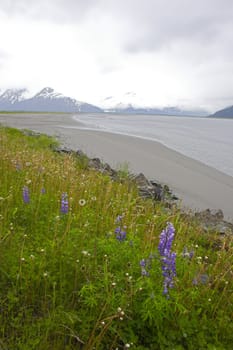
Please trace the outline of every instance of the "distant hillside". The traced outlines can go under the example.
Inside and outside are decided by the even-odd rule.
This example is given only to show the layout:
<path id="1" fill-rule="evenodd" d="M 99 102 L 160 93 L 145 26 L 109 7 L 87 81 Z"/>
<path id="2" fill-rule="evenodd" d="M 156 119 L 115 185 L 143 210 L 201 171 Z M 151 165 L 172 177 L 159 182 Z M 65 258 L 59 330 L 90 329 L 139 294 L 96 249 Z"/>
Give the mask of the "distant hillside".
<path id="1" fill-rule="evenodd" d="M 81 102 L 54 91 L 51 87 L 46 87 L 36 94 L 35 96 L 28 98 L 27 95 L 28 94 L 26 89 L 9 89 L 0 95 L 0 110 L 9 111 L 27 111 L 50 112 L 102 112 L 102 109 L 96 106 L 89 104 L 85 102 Z"/>
<path id="2" fill-rule="evenodd" d="M 229 106 L 231 107 L 228 107 L 224 109 L 218 111 L 211 115 L 209 116 L 211 117 L 222 118 L 220 117 L 225 118 L 233 118 L 233 106 Z"/>

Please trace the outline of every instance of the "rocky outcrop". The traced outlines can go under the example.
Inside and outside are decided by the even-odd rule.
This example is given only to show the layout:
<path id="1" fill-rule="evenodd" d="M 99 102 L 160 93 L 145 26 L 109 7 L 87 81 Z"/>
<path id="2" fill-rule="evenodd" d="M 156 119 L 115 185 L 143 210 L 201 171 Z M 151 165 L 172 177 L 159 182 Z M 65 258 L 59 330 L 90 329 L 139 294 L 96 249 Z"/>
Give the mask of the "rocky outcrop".
<path id="1" fill-rule="evenodd" d="M 133 183 L 135 183 L 138 188 L 140 196 L 145 199 L 151 199 L 155 201 L 161 201 L 166 202 L 169 207 L 174 202 L 179 199 L 173 194 L 167 185 L 163 185 L 153 180 L 148 180 L 143 173 L 135 175 L 136 174 L 130 174 L 126 177 Z M 115 181 L 121 179 L 120 173 L 112 168 L 108 163 L 104 163 L 98 158 L 89 158 L 80 150 L 74 151 L 68 148 L 64 147 L 59 147 L 55 149 L 56 152 L 66 154 L 74 154 L 79 157 L 84 158 L 84 156 L 87 160 L 88 167 L 104 174 L 108 175 Z"/>
<path id="2" fill-rule="evenodd" d="M 172 206 L 176 205 L 178 199 L 172 192 L 167 185 L 164 185 L 153 180 L 148 180 L 143 173 L 135 175 L 136 174 L 130 174 L 126 177 L 130 182 L 136 184 L 140 196 L 145 199 L 151 199 L 156 202 L 163 202 L 167 208 L 171 208 Z M 190 220 L 193 219 L 197 220 L 206 232 L 213 231 L 217 232 L 221 235 L 233 234 L 233 224 L 228 222 L 224 220 L 224 216 L 222 210 L 216 210 L 206 209 L 206 210 L 199 212 L 194 213 L 190 218 Z M 100 158 L 89 158 L 80 150 L 76 151 L 66 148 L 62 148 L 60 147 L 55 149 L 55 151 L 60 153 L 67 154 L 74 154 L 78 157 L 86 159 L 88 168 L 93 169 L 109 176 L 113 181 L 117 181 L 121 180 L 120 173 L 113 169 L 111 167 L 109 164 L 101 162 Z"/>
<path id="3" fill-rule="evenodd" d="M 224 216 L 222 210 L 214 210 L 206 209 L 206 210 L 199 212 L 195 213 L 195 217 L 201 224 L 201 225 L 205 231 L 215 231 L 222 235 L 231 234 L 233 234 L 233 224 L 230 223 L 224 220 Z"/>

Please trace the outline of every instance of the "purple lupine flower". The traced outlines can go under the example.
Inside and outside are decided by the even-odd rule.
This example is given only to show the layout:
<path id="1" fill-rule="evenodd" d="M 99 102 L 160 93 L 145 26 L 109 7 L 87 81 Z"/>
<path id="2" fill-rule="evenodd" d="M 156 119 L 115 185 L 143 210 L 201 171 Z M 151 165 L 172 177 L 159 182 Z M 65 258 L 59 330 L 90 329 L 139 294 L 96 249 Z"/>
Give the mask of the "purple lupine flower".
<path id="1" fill-rule="evenodd" d="M 23 199 L 24 203 L 28 204 L 30 202 L 30 198 L 29 189 L 27 186 L 24 186 L 23 189 Z"/>
<path id="2" fill-rule="evenodd" d="M 140 262 L 140 266 L 143 267 L 147 266 L 146 265 L 146 260 L 144 259 L 143 258 Z"/>
<path id="3" fill-rule="evenodd" d="M 141 268 L 141 275 L 144 276 L 149 277 L 149 273 L 145 268 Z"/>
<path id="4" fill-rule="evenodd" d="M 173 288 L 174 286 L 174 282 L 173 280 L 176 275 L 176 253 L 172 252 L 171 251 L 172 243 L 175 235 L 175 231 L 174 226 L 170 223 L 168 223 L 166 229 L 163 230 L 160 236 L 160 240 L 159 243 L 158 248 L 161 258 L 162 270 L 162 274 L 164 278 L 163 287 L 164 287 L 163 292 L 168 298 L 169 296 L 169 288 Z"/>
<path id="5" fill-rule="evenodd" d="M 188 247 L 184 247 L 182 254 L 182 257 L 185 258 L 189 258 L 191 260 L 192 259 L 194 255 L 194 251 L 193 250 L 189 252 L 187 248 Z"/>
<path id="6" fill-rule="evenodd" d="M 166 253 L 170 251 L 175 234 L 175 230 L 173 225 L 171 224 L 173 223 L 168 223 L 166 229 L 163 230 L 160 235 L 160 239 L 158 249 L 161 256 L 166 255 Z"/>
<path id="7" fill-rule="evenodd" d="M 62 193 L 61 203 L 61 207 L 60 210 L 62 214 L 67 214 L 69 209 L 68 199 L 67 197 L 67 193 Z"/>
<path id="8" fill-rule="evenodd" d="M 194 251 L 193 250 L 189 252 L 189 258 L 192 259 L 194 255 Z"/>
<path id="9" fill-rule="evenodd" d="M 192 282 L 193 285 L 197 286 L 198 284 L 198 279 L 196 278 L 194 278 Z"/>
<path id="10" fill-rule="evenodd" d="M 126 238 L 126 230 L 125 232 L 126 226 L 124 226 L 122 227 L 121 223 L 123 216 L 118 215 L 116 219 L 116 223 L 119 223 L 119 226 L 115 228 L 116 239 L 121 242 L 125 240 Z"/>
<path id="11" fill-rule="evenodd" d="M 120 241 L 124 241 L 126 238 L 126 232 L 121 230 L 122 229 L 118 228 L 115 230 L 116 235 L 116 239 Z"/>
<path id="12" fill-rule="evenodd" d="M 123 217 L 123 215 L 118 215 L 116 219 L 116 223 L 118 223 L 122 221 Z"/>
<path id="13" fill-rule="evenodd" d="M 151 267 L 151 264 L 149 263 L 151 263 L 149 259 L 141 259 L 139 263 L 141 267 L 141 275 L 143 276 L 147 276 L 148 278 L 149 274 L 148 269 L 152 268 Z"/>

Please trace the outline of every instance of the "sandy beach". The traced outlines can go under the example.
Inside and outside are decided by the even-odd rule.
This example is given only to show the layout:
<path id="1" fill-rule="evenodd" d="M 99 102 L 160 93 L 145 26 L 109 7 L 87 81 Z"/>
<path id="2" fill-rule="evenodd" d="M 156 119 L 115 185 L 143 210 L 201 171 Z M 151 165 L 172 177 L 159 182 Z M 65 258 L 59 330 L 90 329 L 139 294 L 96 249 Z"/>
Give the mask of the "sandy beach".
<path id="1" fill-rule="evenodd" d="M 127 164 L 130 171 L 134 173 L 142 172 L 148 178 L 168 185 L 172 190 L 181 200 L 182 206 L 196 210 L 213 209 L 222 209 L 225 217 L 228 221 L 233 221 L 233 177 L 227 175 L 200 162 L 196 161 L 168 148 L 157 142 L 134 137 L 98 131 L 94 131 L 78 129 L 79 124 L 72 119 L 72 115 L 58 114 L 0 114 L 0 124 L 22 129 L 25 128 L 44 133 L 58 137 L 62 144 L 75 150 L 81 149 L 90 157 L 98 157 L 103 161 L 108 163 L 114 168 L 118 168 L 122 165 Z"/>

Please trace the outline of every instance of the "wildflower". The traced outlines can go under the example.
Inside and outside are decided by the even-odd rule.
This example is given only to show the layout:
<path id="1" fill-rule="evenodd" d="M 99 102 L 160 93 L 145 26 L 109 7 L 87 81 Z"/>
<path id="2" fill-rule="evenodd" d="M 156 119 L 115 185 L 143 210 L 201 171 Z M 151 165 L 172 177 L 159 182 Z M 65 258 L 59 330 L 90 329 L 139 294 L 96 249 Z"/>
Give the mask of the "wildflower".
<path id="1" fill-rule="evenodd" d="M 84 206 L 86 203 L 85 199 L 80 199 L 79 201 L 79 205 L 82 206 Z"/>
<path id="2" fill-rule="evenodd" d="M 116 223 L 118 223 L 122 221 L 123 217 L 123 215 L 118 215 L 116 219 Z"/>
<path id="3" fill-rule="evenodd" d="M 148 278 L 149 274 L 150 273 L 146 270 L 146 266 L 147 268 L 148 266 L 147 267 L 148 263 L 145 259 L 141 259 L 139 263 L 141 267 L 141 275 L 143 276 L 147 276 Z"/>
<path id="4" fill-rule="evenodd" d="M 140 266 L 143 267 L 147 266 L 146 265 L 146 263 L 145 259 L 142 259 L 140 262 Z"/>
<path id="5" fill-rule="evenodd" d="M 29 188 L 26 186 L 24 186 L 23 189 L 23 199 L 24 203 L 28 204 L 30 201 Z"/>
<path id="6" fill-rule="evenodd" d="M 122 221 L 123 215 L 118 215 L 116 219 L 116 223 L 119 223 L 119 226 L 115 229 L 116 239 L 121 242 L 125 240 L 126 238 L 126 230 L 125 232 L 126 226 L 123 226 L 122 228 Z"/>
<path id="7" fill-rule="evenodd" d="M 82 253 L 84 256 L 88 256 L 89 255 L 88 251 L 83 250 Z"/>
<path id="8" fill-rule="evenodd" d="M 166 229 L 162 231 L 162 232 L 160 235 L 160 239 L 158 249 L 160 253 L 161 257 L 162 256 L 166 255 L 167 252 L 170 252 L 171 248 L 175 233 L 175 230 L 172 224 L 170 223 L 168 223 Z"/>
<path id="9" fill-rule="evenodd" d="M 61 207 L 60 210 L 62 214 L 67 214 L 69 209 L 69 206 L 67 197 L 67 193 L 62 193 L 61 203 Z"/>
<path id="10" fill-rule="evenodd" d="M 41 190 L 41 194 L 45 194 L 46 192 L 45 188 L 43 187 Z"/>
<path id="11" fill-rule="evenodd" d="M 163 293 L 169 297 L 168 292 L 169 292 L 169 288 L 173 288 L 174 284 L 173 280 L 176 275 L 176 253 L 172 252 L 171 251 L 172 243 L 175 235 L 175 231 L 174 226 L 170 223 L 168 223 L 166 229 L 164 229 L 160 235 L 160 239 L 158 248 L 161 258 L 162 270 L 162 274 L 164 278 L 163 288 Z"/>
<path id="12" fill-rule="evenodd" d="M 182 254 L 183 259 L 184 258 L 187 258 L 192 259 L 194 255 L 194 251 L 193 250 L 189 252 L 187 248 L 188 247 L 184 247 Z"/>
<path id="13" fill-rule="evenodd" d="M 206 274 L 201 274 L 200 276 L 200 280 L 202 284 L 207 284 L 209 280 L 209 276 Z"/>
<path id="14" fill-rule="evenodd" d="M 118 241 L 124 241 L 126 238 L 126 232 L 121 230 L 120 226 L 119 228 L 118 226 L 115 230 L 116 238 Z"/>
<path id="15" fill-rule="evenodd" d="M 149 272 L 145 270 L 147 269 L 143 268 L 141 270 L 141 275 L 144 276 L 149 277 Z"/>
<path id="16" fill-rule="evenodd" d="M 98 199 L 94 196 L 92 197 L 91 198 L 92 201 L 96 201 Z"/>

